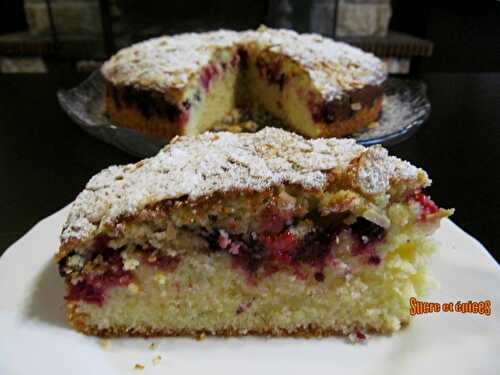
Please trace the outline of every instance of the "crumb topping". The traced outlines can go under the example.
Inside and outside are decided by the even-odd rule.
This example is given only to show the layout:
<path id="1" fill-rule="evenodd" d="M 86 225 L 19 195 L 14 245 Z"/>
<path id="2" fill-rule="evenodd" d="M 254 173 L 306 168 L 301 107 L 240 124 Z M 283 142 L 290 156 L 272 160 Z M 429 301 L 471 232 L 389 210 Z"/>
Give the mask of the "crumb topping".
<path id="1" fill-rule="evenodd" d="M 324 189 L 331 177 L 348 179 L 353 186 L 366 194 L 386 193 L 394 184 L 406 183 L 416 187 L 426 187 L 430 182 L 425 172 L 404 161 L 388 155 L 386 150 L 379 146 L 366 148 L 349 139 L 321 139 L 307 140 L 300 136 L 277 128 L 266 128 L 254 134 L 206 133 L 192 137 L 177 137 L 154 157 L 133 164 L 109 167 L 93 177 L 73 203 L 61 236 L 62 244 L 71 240 L 84 241 L 96 236 L 105 225 L 112 225 L 121 217 L 138 214 L 145 206 L 167 200 L 174 200 L 182 197 L 190 201 L 207 198 L 216 193 L 235 191 L 260 191 L 285 183 L 298 185 L 308 189 Z"/>
<path id="2" fill-rule="evenodd" d="M 300 65 L 307 72 L 313 83 L 328 101 L 339 97 L 346 91 L 362 88 L 367 85 L 379 85 L 386 79 L 386 71 L 382 62 L 372 54 L 368 53 L 344 43 L 335 41 L 317 34 L 299 34 L 293 31 L 284 29 L 271 29 L 263 27 L 256 31 L 248 31 L 243 34 L 244 43 L 256 43 L 260 49 L 264 49 L 287 56 Z"/>
<path id="3" fill-rule="evenodd" d="M 201 33 L 188 33 L 161 37 L 145 41 L 121 50 L 103 65 L 102 70 L 105 77 L 115 85 L 128 85 L 162 92 L 173 89 L 182 90 L 189 85 L 194 77 L 198 77 L 203 67 L 208 64 L 213 57 L 225 49 L 246 48 L 249 44 L 261 50 L 268 50 L 285 55 L 303 67 L 313 83 L 327 100 L 339 97 L 342 93 L 368 85 L 380 85 L 386 77 L 386 71 L 382 62 L 372 54 L 364 52 L 359 49 L 316 34 L 299 34 L 290 30 L 260 27 L 257 31 L 238 32 L 223 30 Z"/>
<path id="4" fill-rule="evenodd" d="M 141 42 L 121 50 L 103 65 L 102 70 L 105 77 L 116 85 L 130 85 L 162 91 L 169 88 L 183 89 L 189 82 L 191 77 L 199 72 L 202 67 L 208 64 L 214 52 L 224 48 L 233 47 L 239 39 L 239 33 L 227 30 L 221 30 L 213 32 L 199 33 L 186 33 L 173 36 L 165 36 Z"/>

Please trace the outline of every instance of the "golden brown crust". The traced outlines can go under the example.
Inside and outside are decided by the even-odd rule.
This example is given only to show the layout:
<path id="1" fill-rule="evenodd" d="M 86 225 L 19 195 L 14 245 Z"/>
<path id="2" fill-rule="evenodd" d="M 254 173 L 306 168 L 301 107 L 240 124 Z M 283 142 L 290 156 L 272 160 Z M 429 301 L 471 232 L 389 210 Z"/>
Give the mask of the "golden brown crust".
<path id="1" fill-rule="evenodd" d="M 136 108 L 122 104 L 118 105 L 111 94 L 109 87 L 107 87 L 105 101 L 105 111 L 106 113 L 114 124 L 119 126 L 136 130 L 142 133 L 170 140 L 177 135 L 185 135 L 185 128 L 181 120 L 179 120 L 172 122 L 165 118 L 163 118 L 153 115 L 147 118 Z"/>
<path id="2" fill-rule="evenodd" d="M 96 336 L 105 338 L 118 337 L 141 337 L 145 338 L 156 337 L 191 337 L 197 339 L 202 339 L 206 336 L 229 337 L 254 336 L 273 337 L 289 337 L 316 338 L 334 336 L 349 336 L 347 334 L 335 329 L 325 329 L 312 325 L 305 327 L 298 327 L 292 331 L 271 327 L 261 330 L 254 330 L 242 331 L 231 328 L 219 329 L 214 331 L 205 329 L 201 330 L 185 330 L 155 329 L 151 327 L 144 327 L 140 329 L 131 330 L 127 327 L 121 326 L 105 329 L 100 329 L 96 326 L 87 324 L 85 314 L 78 314 L 75 310 L 77 306 L 72 303 L 66 303 L 67 318 L 70 324 L 74 329 L 87 335 Z M 365 333 L 385 334 L 392 333 L 372 328 L 364 329 Z M 402 329 L 408 325 L 410 321 L 401 321 Z"/>

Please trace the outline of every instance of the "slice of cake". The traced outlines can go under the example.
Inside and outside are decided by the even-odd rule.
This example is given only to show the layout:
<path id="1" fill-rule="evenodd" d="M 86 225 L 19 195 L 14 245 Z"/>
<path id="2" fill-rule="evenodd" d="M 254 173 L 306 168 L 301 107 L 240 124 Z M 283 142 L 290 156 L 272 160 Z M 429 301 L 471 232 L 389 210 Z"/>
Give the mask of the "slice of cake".
<path id="1" fill-rule="evenodd" d="M 114 123 L 168 139 L 178 135 L 195 135 L 210 129 L 236 108 L 245 108 L 255 117 L 261 113 L 270 114 L 286 127 L 310 138 L 348 135 L 378 118 L 382 102 L 382 86 L 386 76 L 385 67 L 379 59 L 354 47 L 312 34 L 301 34 L 288 30 L 274 30 L 263 27 L 256 31 L 238 32 L 223 30 L 204 33 L 192 33 L 161 37 L 140 43 L 120 51 L 102 66 L 102 72 L 106 81 L 106 112 Z"/>
<path id="2" fill-rule="evenodd" d="M 409 298 L 421 296 L 431 283 L 427 273 L 427 260 L 435 249 L 428 237 L 452 211 L 439 208 L 421 189 L 431 184 L 426 172 L 390 155 L 380 146 L 365 148 L 348 139 L 325 139 L 309 140 L 277 128 L 266 128 L 254 134 L 208 133 L 192 137 L 177 137 L 156 156 L 135 164 L 111 167 L 94 176 L 73 204 L 61 236 L 61 245 L 56 258 L 65 281 L 67 314 L 72 327 L 82 332 L 101 336 L 130 335 L 297 335 L 316 336 L 369 331 L 384 332 L 396 331 L 409 320 Z"/>

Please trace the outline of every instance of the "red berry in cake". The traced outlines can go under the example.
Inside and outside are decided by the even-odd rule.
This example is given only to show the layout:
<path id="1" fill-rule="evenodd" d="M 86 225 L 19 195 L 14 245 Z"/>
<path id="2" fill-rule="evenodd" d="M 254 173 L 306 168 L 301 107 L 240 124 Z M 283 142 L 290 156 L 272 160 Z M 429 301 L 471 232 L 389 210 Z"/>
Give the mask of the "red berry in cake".
<path id="1" fill-rule="evenodd" d="M 290 263 L 292 259 L 292 252 L 297 248 L 298 242 L 295 238 L 289 231 L 280 234 L 270 235 L 261 235 L 259 239 L 265 248 L 269 250 L 273 258 L 281 262 L 286 263 Z"/>
<path id="2" fill-rule="evenodd" d="M 114 254 L 107 258 L 106 262 L 108 265 L 107 269 L 102 273 L 92 273 L 85 276 L 84 280 L 79 282 L 75 285 L 73 284 L 69 284 L 69 290 L 66 299 L 72 301 L 84 300 L 84 301 L 102 306 L 105 301 L 105 294 L 108 289 L 118 286 L 126 286 L 134 280 L 134 277 L 132 273 L 123 269 L 123 263 L 119 254 Z"/>
<path id="3" fill-rule="evenodd" d="M 214 63 L 210 63 L 210 64 L 204 67 L 201 73 L 200 80 L 201 83 L 206 92 L 210 91 L 209 90 L 211 81 L 221 72 L 221 70 L 218 65 Z"/>
<path id="4" fill-rule="evenodd" d="M 307 280 L 308 276 L 308 273 L 303 271 L 298 265 L 295 265 L 294 268 L 294 274 L 297 279 L 303 281 Z"/>
<path id="5" fill-rule="evenodd" d="M 157 257 L 156 255 L 156 260 L 152 262 L 147 263 L 163 270 L 174 270 L 178 264 L 180 260 L 178 257 L 174 257 L 166 255 L 158 255 Z"/>
<path id="6" fill-rule="evenodd" d="M 142 258 L 145 263 L 151 266 L 156 267 L 163 270 L 174 270 L 177 266 L 181 258 L 172 256 L 165 254 L 158 250 L 152 247 L 143 249 L 142 254 Z"/>
<path id="7" fill-rule="evenodd" d="M 427 216 L 435 213 L 439 211 L 439 207 L 435 204 L 429 196 L 425 194 L 420 190 L 417 190 L 411 198 L 413 200 L 419 204 L 421 209 L 420 216 L 421 219 L 425 219 Z"/>
<path id="8" fill-rule="evenodd" d="M 332 239 L 331 234 L 320 229 L 317 229 L 316 231 L 306 235 L 293 255 L 293 262 L 298 263 L 306 263 L 319 269 L 323 270 L 326 265 L 329 261 L 331 254 L 332 247 L 331 246 Z"/>
<path id="9" fill-rule="evenodd" d="M 235 53 L 237 54 L 234 54 L 230 61 L 230 65 L 234 68 L 238 67 L 240 64 L 241 60 L 240 53 Z"/>
<path id="10" fill-rule="evenodd" d="M 373 255 L 368 258 L 368 263 L 373 265 L 378 266 L 381 262 L 381 258 L 377 255 Z"/>
<path id="11" fill-rule="evenodd" d="M 180 123 L 184 125 L 185 124 L 189 121 L 189 112 L 185 110 L 184 110 L 182 111 L 181 112 L 179 118 Z"/>
<path id="12" fill-rule="evenodd" d="M 231 241 L 227 232 L 223 230 L 220 230 L 220 234 L 218 238 L 218 245 L 219 245 L 221 249 L 226 249 L 227 247 L 231 242 Z"/>
<path id="13" fill-rule="evenodd" d="M 277 212 L 273 212 L 273 209 L 268 209 L 264 214 L 264 220 L 260 227 L 260 232 L 267 233 L 279 233 L 285 228 L 286 222 L 288 218 L 282 213 Z"/>
<path id="14" fill-rule="evenodd" d="M 324 282 L 325 278 L 325 277 L 324 273 L 320 272 L 316 272 L 314 275 L 315 280 L 319 282 Z"/>
<path id="15" fill-rule="evenodd" d="M 99 234 L 94 240 L 94 249 L 97 250 L 103 250 L 107 248 L 108 248 L 108 244 L 111 239 L 112 241 L 112 239 L 109 235 L 103 234 Z"/>
<path id="16" fill-rule="evenodd" d="M 242 244 L 238 242 L 234 242 L 236 243 L 232 243 L 228 251 L 231 255 L 238 255 L 239 253 L 240 247 L 241 249 Z"/>
<path id="17" fill-rule="evenodd" d="M 358 217 L 356 221 L 350 227 L 354 234 L 359 236 L 361 242 L 365 245 L 370 242 L 382 240 L 385 235 L 385 229 L 382 227 L 362 217 Z"/>
<path id="18" fill-rule="evenodd" d="M 357 330 L 359 331 L 356 331 L 356 335 L 357 339 L 361 340 L 365 340 L 366 339 L 366 335 L 361 331 Z"/>

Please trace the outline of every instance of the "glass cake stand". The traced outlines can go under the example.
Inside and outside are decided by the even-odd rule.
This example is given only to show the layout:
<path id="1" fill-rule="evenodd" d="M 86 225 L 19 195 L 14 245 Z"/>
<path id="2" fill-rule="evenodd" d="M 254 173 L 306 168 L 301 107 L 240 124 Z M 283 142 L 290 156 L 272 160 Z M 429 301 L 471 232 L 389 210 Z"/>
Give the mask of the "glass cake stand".
<path id="1" fill-rule="evenodd" d="M 100 71 L 96 71 L 77 87 L 67 90 L 60 90 L 57 94 L 60 105 L 73 121 L 89 134 L 122 150 L 129 154 L 139 157 L 148 157 L 154 155 L 165 145 L 167 141 L 140 133 L 134 130 L 115 126 L 104 113 L 104 104 L 105 88 L 104 79 Z M 402 142 L 413 134 L 428 119 L 430 112 L 430 104 L 426 95 L 426 86 L 423 82 L 390 77 L 386 82 L 381 115 L 378 121 L 371 124 L 366 128 L 352 135 L 357 142 L 364 145 L 371 145 L 375 144 L 390 145 Z"/>

